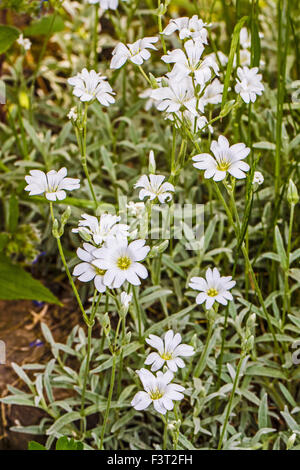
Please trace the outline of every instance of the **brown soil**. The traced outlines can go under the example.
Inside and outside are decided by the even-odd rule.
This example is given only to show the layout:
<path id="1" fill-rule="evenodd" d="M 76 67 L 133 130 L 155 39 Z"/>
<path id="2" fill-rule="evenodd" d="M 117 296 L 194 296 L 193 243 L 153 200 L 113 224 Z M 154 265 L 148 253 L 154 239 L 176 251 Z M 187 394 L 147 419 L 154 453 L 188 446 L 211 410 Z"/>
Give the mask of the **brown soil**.
<path id="1" fill-rule="evenodd" d="M 51 358 L 50 348 L 43 338 L 40 326 L 41 321 L 48 325 L 56 341 L 64 342 L 71 330 L 80 320 L 72 295 L 68 292 L 62 298 L 63 307 L 46 304 L 39 307 L 30 301 L 0 301 L 0 339 L 6 343 L 6 363 L 0 366 L 0 397 L 8 395 L 7 384 L 26 390 L 26 386 L 20 380 L 11 367 L 12 362 L 22 365 L 28 363 L 47 363 Z M 19 424 L 25 426 L 38 424 L 43 414 L 36 408 L 1 404 L 0 423 L 0 450 L 12 449 L 17 450 L 27 449 L 29 440 L 43 441 L 37 436 L 32 436 L 28 434 L 13 432 L 8 429 Z M 42 341 L 42 345 L 34 345 L 37 341 Z"/>

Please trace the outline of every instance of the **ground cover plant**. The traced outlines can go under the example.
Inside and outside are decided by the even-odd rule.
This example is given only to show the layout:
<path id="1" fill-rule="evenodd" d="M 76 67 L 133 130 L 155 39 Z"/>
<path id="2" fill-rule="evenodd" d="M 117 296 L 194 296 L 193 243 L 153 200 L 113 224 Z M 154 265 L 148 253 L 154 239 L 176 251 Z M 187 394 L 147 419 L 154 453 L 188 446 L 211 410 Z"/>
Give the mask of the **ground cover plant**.
<path id="1" fill-rule="evenodd" d="M 300 7 L 296 1 L 154 0 L 58 0 L 40 1 L 3 0 L 0 5 L 1 100 L 0 147 L 1 228 L 0 241 L 0 300 L 26 299 L 32 301 L 37 315 L 49 304 L 59 305 L 61 317 L 67 316 L 62 291 L 71 288 L 78 313 L 76 325 L 63 323 L 67 341 L 58 341 L 45 320 L 32 325 L 52 352 L 48 361 L 9 364 L 19 379 L 18 386 L 9 384 L 1 406 L 31 407 L 42 411 L 39 424 L 16 422 L 12 430 L 33 437 L 28 449 L 110 450 L 179 449 L 240 450 L 300 450 L 300 319 L 299 310 L 300 260 L 298 207 L 300 119 L 299 37 Z M 61 288 L 52 291 L 53 279 Z"/>

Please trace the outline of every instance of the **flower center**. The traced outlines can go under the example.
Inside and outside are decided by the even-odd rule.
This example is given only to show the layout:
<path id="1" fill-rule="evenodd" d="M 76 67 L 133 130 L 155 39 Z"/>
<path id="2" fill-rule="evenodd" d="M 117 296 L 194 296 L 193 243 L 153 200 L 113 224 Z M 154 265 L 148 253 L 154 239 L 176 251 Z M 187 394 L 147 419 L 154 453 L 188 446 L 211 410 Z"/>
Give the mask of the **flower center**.
<path id="1" fill-rule="evenodd" d="M 97 267 L 94 266 L 94 269 L 97 275 L 103 276 L 104 275 L 106 271 Z"/>
<path id="2" fill-rule="evenodd" d="M 166 361 L 171 360 L 172 358 L 172 354 L 167 352 L 165 352 L 161 354 L 161 358 L 162 358 Z"/>
<path id="3" fill-rule="evenodd" d="M 206 292 L 208 296 L 213 297 L 217 296 L 218 295 L 218 291 L 216 289 L 212 288 L 210 288 L 210 290 L 209 288 L 207 292 Z"/>
<path id="4" fill-rule="evenodd" d="M 218 160 L 217 169 L 220 171 L 226 171 L 228 170 L 230 166 L 230 162 L 229 162 L 226 160 L 220 160 L 219 162 Z"/>
<path id="5" fill-rule="evenodd" d="M 152 400 L 156 400 L 162 398 L 163 395 L 157 387 L 156 389 L 151 391 L 149 395 Z"/>
<path id="6" fill-rule="evenodd" d="M 131 259 L 127 256 L 122 256 L 118 258 L 117 263 L 117 267 L 121 269 L 122 270 L 127 270 L 131 264 L 132 263 Z"/>

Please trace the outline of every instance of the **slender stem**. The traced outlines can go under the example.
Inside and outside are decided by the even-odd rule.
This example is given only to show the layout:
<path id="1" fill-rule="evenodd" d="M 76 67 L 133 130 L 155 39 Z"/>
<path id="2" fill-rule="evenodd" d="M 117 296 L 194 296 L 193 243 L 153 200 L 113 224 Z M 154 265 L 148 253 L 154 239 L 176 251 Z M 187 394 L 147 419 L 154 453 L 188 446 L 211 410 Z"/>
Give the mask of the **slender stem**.
<path id="1" fill-rule="evenodd" d="M 291 203 L 291 205 L 289 224 L 288 242 L 287 247 L 287 266 L 284 272 L 285 290 L 284 300 L 283 307 L 282 326 L 282 330 L 284 329 L 286 314 L 290 312 L 290 303 L 291 293 L 289 287 L 289 283 L 288 279 L 289 273 L 290 259 L 291 243 L 292 231 L 294 215 L 294 209 L 295 205 Z"/>
<path id="2" fill-rule="evenodd" d="M 56 237 L 59 252 L 66 272 L 70 283 L 77 301 L 80 309 L 83 315 L 84 320 L 88 327 L 90 323 L 87 315 L 82 304 L 79 294 L 72 278 L 71 274 L 67 265 L 66 259 L 64 254 L 61 242 L 59 236 L 57 239 Z M 53 205 L 51 201 L 50 203 L 50 209 L 52 221 L 54 222 L 55 218 L 54 219 Z"/>
<path id="3" fill-rule="evenodd" d="M 94 320 L 98 307 L 101 297 L 101 293 L 99 293 L 98 298 L 96 304 L 93 302 L 92 312 L 90 318 L 88 328 L 88 334 L 87 353 L 87 357 L 85 366 L 84 377 L 81 399 L 81 413 L 82 419 L 80 424 L 81 432 L 82 434 L 85 423 L 84 408 L 86 391 L 88 375 L 90 366 L 91 353 L 92 331 L 94 324 Z M 96 293 L 96 289 L 94 295 L 94 301 L 95 299 Z"/>
<path id="4" fill-rule="evenodd" d="M 227 408 L 225 419 L 223 425 L 221 434 L 220 439 L 218 445 L 218 450 L 220 450 L 221 449 L 227 426 L 229 417 L 231 412 L 232 404 L 236 389 L 238 384 L 241 367 L 245 356 L 243 353 L 239 361 L 235 377 L 234 382 L 229 401 Z"/>
<path id="5" fill-rule="evenodd" d="M 147 75 L 144 71 L 142 67 L 139 65 L 138 67 L 140 71 L 144 77 L 150 85 L 150 86 L 152 85 L 150 80 Z"/>
<path id="6" fill-rule="evenodd" d="M 57 9 L 56 8 L 53 14 L 49 27 L 49 28 L 42 46 L 42 48 L 39 55 L 37 65 L 34 72 L 32 79 L 30 90 L 30 120 L 32 121 L 33 114 L 32 111 L 32 107 L 34 88 L 36 79 L 40 69 L 41 63 L 45 53 L 48 42 L 52 33 L 55 21 L 58 13 Z"/>
<path id="7" fill-rule="evenodd" d="M 117 355 L 114 352 L 113 357 L 113 363 L 112 367 L 110 385 L 109 392 L 106 409 L 101 433 L 100 444 L 100 450 L 103 450 L 103 444 L 105 433 L 106 428 L 109 415 L 110 408 L 113 392 L 115 379 Z"/>
<path id="8" fill-rule="evenodd" d="M 167 450 L 167 445 L 168 423 L 168 411 L 165 418 L 162 416 L 164 424 L 164 428 L 163 441 L 163 450 Z"/>
<path id="9" fill-rule="evenodd" d="M 82 154 L 81 155 L 81 160 L 82 164 L 88 183 L 95 205 L 95 208 L 97 208 L 97 200 L 93 186 L 89 173 L 87 165 L 87 157 L 86 153 L 87 141 L 87 119 L 88 103 L 85 103 L 84 115 L 83 128 L 82 143 L 81 150 Z"/>
<path id="10" fill-rule="evenodd" d="M 82 418 L 80 424 L 80 429 L 81 433 L 83 433 L 85 424 L 84 410 L 85 398 L 87 382 L 89 369 L 90 362 L 91 342 L 92 330 L 92 326 L 88 326 L 88 334 L 87 353 L 86 362 L 84 376 L 84 380 L 82 389 L 81 400 L 81 409 L 80 413 Z"/>
<path id="11" fill-rule="evenodd" d="M 197 378 L 199 377 L 202 372 L 204 368 L 207 355 L 207 353 L 210 341 L 212 335 L 214 322 L 213 321 L 209 321 L 209 326 L 206 341 L 206 343 L 195 369 L 194 372 L 193 376 Z"/>
<path id="12" fill-rule="evenodd" d="M 275 347 L 282 361 L 283 359 L 281 350 L 279 347 L 278 343 L 272 323 L 268 312 L 265 306 L 261 291 L 259 287 L 245 246 L 244 242 L 242 242 L 241 247 L 247 266 L 249 272 L 252 278 L 257 296 L 264 313 L 266 319 L 268 324 L 269 329 L 272 335 L 274 341 Z M 229 220 L 235 231 L 238 240 L 240 236 L 239 229 L 234 222 L 232 215 L 224 198 L 216 183 L 215 183 L 214 187 L 219 198 L 223 205 Z M 234 198 L 232 199 L 235 214 L 237 214 L 237 211 Z"/>
<path id="13" fill-rule="evenodd" d="M 95 6 L 94 21 L 93 40 L 93 47 L 94 63 L 94 67 L 96 70 L 98 63 L 97 45 L 98 41 L 98 32 L 99 12 L 99 3 L 96 3 Z"/>
<path id="14" fill-rule="evenodd" d="M 138 329 L 140 343 L 142 340 L 142 326 L 141 313 L 139 303 L 137 298 L 136 289 L 134 285 L 132 289 L 133 293 L 133 296 L 136 309 L 138 321 Z"/>
<path id="15" fill-rule="evenodd" d="M 167 54 L 167 50 L 164 38 L 162 31 L 163 31 L 162 26 L 162 15 L 159 14 L 158 17 L 158 27 L 161 41 L 163 49 L 165 55 Z M 158 9 L 159 9 L 161 5 L 161 1 L 159 0 L 158 1 Z M 170 70 L 170 64 L 167 64 L 168 68 L 169 72 Z"/>

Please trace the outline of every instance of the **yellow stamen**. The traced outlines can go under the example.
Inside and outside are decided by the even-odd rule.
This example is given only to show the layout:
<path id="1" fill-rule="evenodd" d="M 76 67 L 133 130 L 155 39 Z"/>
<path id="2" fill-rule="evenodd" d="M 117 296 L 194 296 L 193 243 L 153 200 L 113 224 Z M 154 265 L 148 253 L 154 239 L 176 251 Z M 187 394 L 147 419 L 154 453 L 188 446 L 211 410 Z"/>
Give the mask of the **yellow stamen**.
<path id="1" fill-rule="evenodd" d="M 94 266 L 95 271 L 97 275 L 103 276 L 104 275 L 106 271 L 97 267 Z"/>
<path id="2" fill-rule="evenodd" d="M 230 162 L 229 162 L 225 160 L 221 160 L 219 161 L 218 161 L 217 165 L 217 169 L 220 171 L 226 171 L 228 170 L 230 166 Z"/>
<path id="3" fill-rule="evenodd" d="M 124 270 L 128 269 L 132 262 L 130 258 L 126 256 L 121 256 L 117 261 L 117 265 L 120 269 Z"/>
<path id="4" fill-rule="evenodd" d="M 172 355 L 169 353 L 165 352 L 161 354 L 161 358 L 162 358 L 167 361 L 167 360 L 171 360 L 172 359 Z"/>
<path id="5" fill-rule="evenodd" d="M 218 291 L 216 289 L 212 288 L 210 288 L 210 290 L 209 288 L 207 292 L 206 292 L 208 296 L 213 297 L 217 296 L 218 295 Z"/>
<path id="6" fill-rule="evenodd" d="M 150 396 L 152 400 L 156 400 L 162 398 L 163 394 L 160 392 L 158 388 L 156 388 L 156 389 L 150 392 Z"/>

